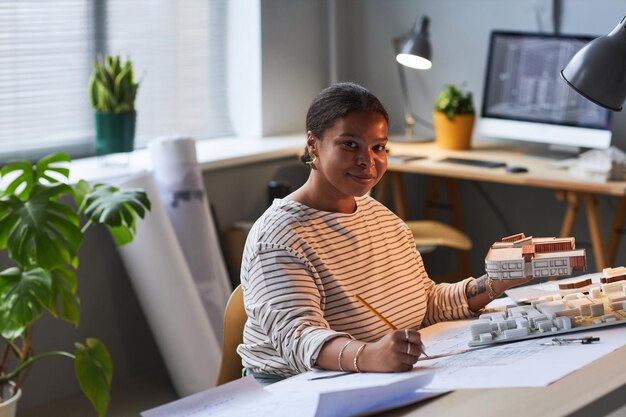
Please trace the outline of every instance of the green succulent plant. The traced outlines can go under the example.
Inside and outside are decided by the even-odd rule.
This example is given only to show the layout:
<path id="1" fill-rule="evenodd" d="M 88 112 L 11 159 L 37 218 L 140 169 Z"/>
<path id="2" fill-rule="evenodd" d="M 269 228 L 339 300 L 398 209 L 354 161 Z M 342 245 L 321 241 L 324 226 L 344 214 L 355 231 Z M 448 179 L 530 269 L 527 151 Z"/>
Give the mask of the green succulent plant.
<path id="1" fill-rule="evenodd" d="M 90 226 L 94 224 L 105 224 L 119 246 L 129 242 L 134 238 L 137 215 L 142 218 L 150 208 L 150 202 L 145 192 L 137 189 L 121 189 L 105 184 L 91 185 L 82 179 L 74 186 L 69 184 L 69 155 L 62 153 L 56 153 L 43 158 L 34 164 L 28 161 L 12 161 L 0 169 L 4 189 L 0 194 L 0 250 L 5 251 L 14 264 L 0 272 L 0 389 L 5 384 L 14 383 L 17 389 L 22 386 L 28 370 L 34 363 L 46 357 L 59 356 L 73 358 L 76 375 L 81 388 L 93 405 L 99 416 L 104 416 L 108 407 L 113 369 L 111 357 L 105 345 L 96 339 L 88 338 L 85 343 L 75 343 L 75 353 L 56 351 L 35 354 L 32 346 L 34 325 L 46 312 L 54 317 L 78 326 L 80 321 L 80 301 L 77 295 L 78 279 L 78 251 Z"/>
<path id="2" fill-rule="evenodd" d="M 450 121 L 458 114 L 476 114 L 473 105 L 473 100 L 471 92 L 463 92 L 460 88 L 449 84 L 444 86 L 442 90 L 437 97 L 434 110 L 445 114 Z"/>
<path id="3" fill-rule="evenodd" d="M 129 58 L 123 63 L 119 56 L 107 56 L 106 59 L 99 59 L 95 61 L 93 71 L 89 83 L 89 92 L 92 105 L 96 111 L 108 113 L 119 113 L 127 111 L 134 111 L 135 107 L 135 100 L 139 85 L 134 79 L 133 65 Z"/>

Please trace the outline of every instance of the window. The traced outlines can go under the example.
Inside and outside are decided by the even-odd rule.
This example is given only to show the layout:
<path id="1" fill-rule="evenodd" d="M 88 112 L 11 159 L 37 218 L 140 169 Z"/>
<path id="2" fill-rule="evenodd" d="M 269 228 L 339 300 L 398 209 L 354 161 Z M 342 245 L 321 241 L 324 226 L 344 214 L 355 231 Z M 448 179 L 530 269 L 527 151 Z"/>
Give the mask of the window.
<path id="1" fill-rule="evenodd" d="M 137 78 L 141 80 L 136 106 L 138 113 L 136 139 L 136 147 L 141 147 L 154 137 L 175 134 L 185 134 L 198 139 L 231 135 L 232 131 L 226 104 L 226 44 L 227 0 L 52 0 L 3 0 L 0 4 L 0 159 L 11 157 L 37 157 L 54 150 L 65 150 L 75 156 L 93 153 L 93 112 L 88 98 L 87 85 L 93 59 L 99 53 L 119 54 L 133 60 Z"/>

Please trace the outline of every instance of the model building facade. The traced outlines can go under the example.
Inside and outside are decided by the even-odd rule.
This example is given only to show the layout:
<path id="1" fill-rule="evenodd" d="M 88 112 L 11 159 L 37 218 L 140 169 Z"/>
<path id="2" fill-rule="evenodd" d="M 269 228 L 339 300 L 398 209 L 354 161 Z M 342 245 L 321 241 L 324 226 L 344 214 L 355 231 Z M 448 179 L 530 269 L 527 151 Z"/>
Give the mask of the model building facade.
<path id="1" fill-rule="evenodd" d="M 575 239 L 571 237 L 558 238 L 552 237 L 545 237 L 539 238 L 527 237 L 522 233 L 503 238 L 501 242 L 495 242 L 490 249 L 485 259 L 485 269 L 488 276 L 493 279 L 516 279 L 528 276 L 539 277 L 562 277 L 570 275 L 574 272 L 582 272 L 586 270 L 586 258 L 585 249 L 575 249 Z"/>

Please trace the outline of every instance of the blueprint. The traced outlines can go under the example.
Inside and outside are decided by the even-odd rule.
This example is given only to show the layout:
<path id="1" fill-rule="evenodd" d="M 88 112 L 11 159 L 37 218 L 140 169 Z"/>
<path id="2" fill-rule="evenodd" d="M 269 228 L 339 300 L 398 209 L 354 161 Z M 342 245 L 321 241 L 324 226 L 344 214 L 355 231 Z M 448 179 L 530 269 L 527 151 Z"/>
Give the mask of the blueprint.
<path id="1" fill-rule="evenodd" d="M 416 367 L 435 371 L 434 381 L 427 387 L 434 389 L 490 388 L 509 387 L 535 387 L 546 386 L 570 373 L 619 348 L 626 344 L 626 333 L 620 326 L 610 328 L 594 329 L 592 333 L 580 332 L 576 337 L 591 336 L 599 337 L 601 341 L 585 345 L 577 344 L 546 346 L 541 344 L 550 341 L 551 337 L 473 348 L 468 352 L 435 359 L 421 358 Z M 469 328 L 470 320 L 438 323 L 420 330 L 427 354 L 431 356 L 446 353 L 468 350 L 467 342 L 471 339 Z"/>

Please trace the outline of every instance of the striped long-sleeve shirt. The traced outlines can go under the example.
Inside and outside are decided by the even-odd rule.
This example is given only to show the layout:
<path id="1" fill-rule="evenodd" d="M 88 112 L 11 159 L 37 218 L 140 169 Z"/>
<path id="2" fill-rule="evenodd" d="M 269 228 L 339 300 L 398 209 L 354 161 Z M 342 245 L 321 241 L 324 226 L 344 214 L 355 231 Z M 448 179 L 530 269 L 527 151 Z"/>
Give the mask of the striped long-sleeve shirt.
<path id="1" fill-rule="evenodd" d="M 244 366 L 261 373 L 289 376 L 312 369 L 324 343 L 333 337 L 346 336 L 368 342 L 377 341 L 389 331 L 388 327 L 354 298 L 357 293 L 398 328 L 415 328 L 446 320 L 472 317 L 464 289 L 471 278 L 455 284 L 436 284 L 428 277 L 410 231 L 400 218 L 370 196 L 357 198 L 357 210 L 350 214 L 323 212 L 290 200 L 274 200 L 273 204 L 255 223 L 248 236 L 243 256 L 241 280 L 248 319 L 244 329 L 244 342 L 237 348 Z"/>

